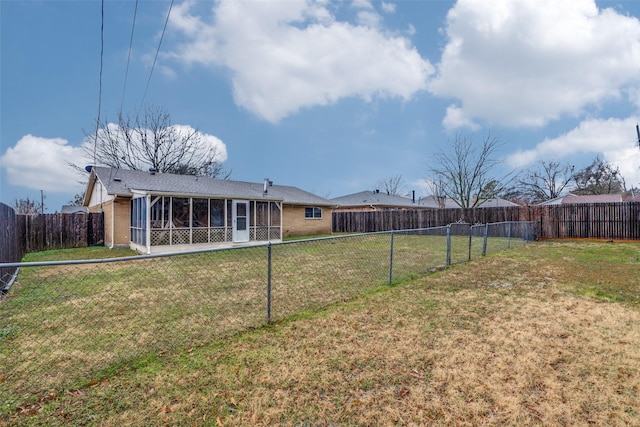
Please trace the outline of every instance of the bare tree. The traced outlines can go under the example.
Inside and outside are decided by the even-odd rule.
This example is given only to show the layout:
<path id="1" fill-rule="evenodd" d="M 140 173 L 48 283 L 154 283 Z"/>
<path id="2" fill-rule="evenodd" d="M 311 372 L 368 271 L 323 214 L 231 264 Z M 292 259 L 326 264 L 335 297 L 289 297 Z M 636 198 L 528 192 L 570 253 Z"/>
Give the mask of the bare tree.
<path id="1" fill-rule="evenodd" d="M 74 195 L 74 199 L 68 202 L 68 205 L 73 206 L 82 206 L 83 204 L 84 194 L 82 193 L 77 193 Z"/>
<path id="2" fill-rule="evenodd" d="M 402 180 L 402 175 L 394 175 L 378 180 L 376 184 L 376 188 L 390 195 L 402 195 L 402 189 L 403 185 Z"/>
<path id="3" fill-rule="evenodd" d="M 218 147 L 203 139 L 199 131 L 190 127 L 172 125 L 169 113 L 158 107 L 147 107 L 142 116 L 131 117 L 119 115 L 117 124 L 105 122 L 99 124 L 95 133 L 86 133 L 87 142 L 84 146 L 87 156 L 95 160 L 95 164 L 124 169 L 141 170 L 152 168 L 159 172 L 228 178 L 230 173 L 225 171 L 219 158 Z"/>
<path id="4" fill-rule="evenodd" d="M 467 208 L 477 206 L 486 196 L 489 191 L 493 197 L 503 191 L 510 177 L 511 173 L 498 178 L 494 176 L 494 168 L 502 162 L 494 157 L 501 144 L 497 138 L 491 134 L 487 135 L 479 146 L 475 145 L 472 138 L 463 134 L 458 134 L 451 142 L 452 153 L 441 151 L 435 155 L 435 162 L 429 166 L 432 181 L 442 183 L 441 191 L 447 197 L 455 201 L 460 207 Z"/>
<path id="5" fill-rule="evenodd" d="M 43 204 L 35 200 L 32 200 L 27 197 L 26 199 L 15 199 L 12 207 L 13 207 L 17 214 L 27 215 L 38 214 L 43 212 Z"/>
<path id="6" fill-rule="evenodd" d="M 427 190 L 429 193 L 437 203 L 439 208 L 444 209 L 446 206 L 446 200 L 447 196 L 444 189 L 445 185 L 442 179 L 437 180 L 429 179 L 425 180 Z"/>
<path id="7" fill-rule="evenodd" d="M 556 198 L 560 196 L 570 184 L 574 177 L 574 167 L 568 164 L 563 165 L 559 162 L 553 160 L 545 161 L 544 160 L 539 162 L 537 166 L 525 173 L 522 177 L 517 180 L 517 185 L 520 196 L 530 202 L 538 203 Z"/>
<path id="8" fill-rule="evenodd" d="M 597 156 L 592 163 L 574 174 L 574 178 L 576 186 L 576 194 L 590 195 L 620 193 L 625 192 L 626 188 L 625 180 L 619 172 L 619 168 L 614 166 Z"/>

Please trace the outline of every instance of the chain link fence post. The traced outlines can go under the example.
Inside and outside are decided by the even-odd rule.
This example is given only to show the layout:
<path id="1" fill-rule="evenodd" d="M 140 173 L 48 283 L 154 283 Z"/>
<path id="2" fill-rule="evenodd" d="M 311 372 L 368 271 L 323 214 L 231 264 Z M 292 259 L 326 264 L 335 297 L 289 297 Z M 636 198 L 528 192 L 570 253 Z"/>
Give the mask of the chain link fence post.
<path id="1" fill-rule="evenodd" d="M 389 285 L 392 285 L 393 281 L 393 257 L 394 237 L 394 233 L 395 232 L 391 231 L 390 236 L 390 245 L 389 266 Z"/>
<path id="2" fill-rule="evenodd" d="M 267 246 L 267 324 L 271 324 L 271 283 L 272 261 L 272 245 L 270 241 Z"/>
<path id="3" fill-rule="evenodd" d="M 487 247 L 488 235 L 489 224 L 487 223 L 485 226 L 484 234 L 483 239 L 483 243 L 482 256 L 486 256 L 487 251 Z"/>
<path id="4" fill-rule="evenodd" d="M 468 243 L 468 260 L 471 260 L 472 254 L 472 242 L 473 228 L 473 224 L 470 224 L 469 230 Z"/>
<path id="5" fill-rule="evenodd" d="M 446 259 L 445 264 L 447 267 L 450 266 L 451 262 L 451 225 L 449 224 L 446 229 Z"/>

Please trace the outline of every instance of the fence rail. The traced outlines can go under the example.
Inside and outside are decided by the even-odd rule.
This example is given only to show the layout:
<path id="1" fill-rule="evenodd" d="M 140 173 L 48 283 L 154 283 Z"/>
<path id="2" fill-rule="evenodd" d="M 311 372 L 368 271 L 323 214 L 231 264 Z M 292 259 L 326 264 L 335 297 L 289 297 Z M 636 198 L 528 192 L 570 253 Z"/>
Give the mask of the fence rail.
<path id="1" fill-rule="evenodd" d="M 309 310 L 313 310 L 441 268 L 530 241 L 539 233 L 539 222 L 478 225 L 460 224 L 425 229 L 361 234 L 186 253 L 148 255 L 106 260 L 4 263 L 0 267 L 20 267 L 18 278 L 12 289 L 0 301 L 0 364 L 2 368 L 0 424 L 3 416 L 19 410 L 21 405 L 53 390 L 61 392 L 100 378 L 101 374 L 151 354 L 169 354 Z"/>

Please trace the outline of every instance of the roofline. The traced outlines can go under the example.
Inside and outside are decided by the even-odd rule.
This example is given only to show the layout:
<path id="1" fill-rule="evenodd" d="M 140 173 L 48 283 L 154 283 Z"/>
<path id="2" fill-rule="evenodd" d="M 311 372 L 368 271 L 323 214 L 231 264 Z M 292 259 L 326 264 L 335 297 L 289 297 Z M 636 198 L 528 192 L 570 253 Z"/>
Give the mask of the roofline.
<path id="1" fill-rule="evenodd" d="M 240 196 L 223 195 L 219 194 L 189 193 L 181 193 L 162 191 L 145 190 L 135 189 L 131 189 L 131 193 L 126 195 L 130 197 L 135 194 L 153 195 L 192 198 L 206 198 L 210 199 L 214 198 L 251 200 L 261 200 L 268 201 L 281 202 L 285 200 L 281 198 L 255 198 Z"/>

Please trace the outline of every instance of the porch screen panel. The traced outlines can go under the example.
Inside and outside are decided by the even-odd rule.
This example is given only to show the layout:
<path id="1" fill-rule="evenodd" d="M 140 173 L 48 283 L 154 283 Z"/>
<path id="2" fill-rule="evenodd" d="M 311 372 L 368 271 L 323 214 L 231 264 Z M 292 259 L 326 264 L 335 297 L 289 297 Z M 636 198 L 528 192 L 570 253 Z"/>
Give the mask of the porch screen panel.
<path id="1" fill-rule="evenodd" d="M 256 226 L 269 226 L 269 202 L 256 202 Z"/>
<path id="2" fill-rule="evenodd" d="M 225 223 L 224 218 L 225 209 L 225 205 L 224 200 L 212 199 L 210 200 L 211 216 L 211 227 L 224 227 Z"/>
<path id="3" fill-rule="evenodd" d="M 169 197 L 159 197 L 152 201 L 150 216 L 151 228 L 169 228 Z"/>
<path id="4" fill-rule="evenodd" d="M 146 245 L 146 197 L 132 199 L 131 206 L 131 221 L 130 219 L 131 227 L 131 241 L 140 245 Z"/>
<path id="5" fill-rule="evenodd" d="M 192 243 L 209 243 L 209 199 L 192 198 L 192 228 L 193 226 L 192 235 Z"/>
<path id="6" fill-rule="evenodd" d="M 188 228 L 190 225 L 190 213 L 189 198 L 172 198 L 172 222 L 174 228 Z"/>
<path id="7" fill-rule="evenodd" d="M 193 227 L 209 227 L 209 204 L 208 199 L 198 199 L 194 198 L 192 202 L 193 206 Z"/>
<path id="8" fill-rule="evenodd" d="M 275 202 L 270 202 L 270 214 L 269 235 L 269 239 L 282 239 L 281 220 L 281 205 Z"/>
<path id="9" fill-rule="evenodd" d="M 160 196 L 152 199 L 150 211 L 151 237 L 151 246 L 164 245 L 168 245 L 170 242 L 170 232 L 169 230 L 171 226 L 170 215 L 170 197 Z"/>
<path id="10" fill-rule="evenodd" d="M 280 226 L 281 220 L 281 213 L 280 206 L 276 203 L 270 203 L 271 207 L 271 226 Z"/>

